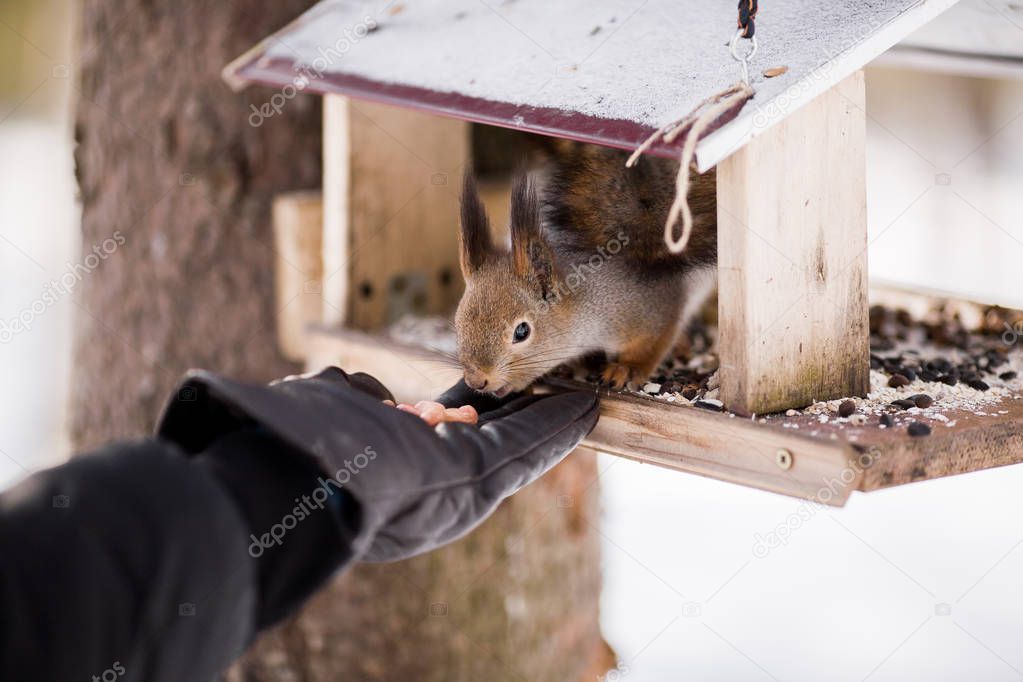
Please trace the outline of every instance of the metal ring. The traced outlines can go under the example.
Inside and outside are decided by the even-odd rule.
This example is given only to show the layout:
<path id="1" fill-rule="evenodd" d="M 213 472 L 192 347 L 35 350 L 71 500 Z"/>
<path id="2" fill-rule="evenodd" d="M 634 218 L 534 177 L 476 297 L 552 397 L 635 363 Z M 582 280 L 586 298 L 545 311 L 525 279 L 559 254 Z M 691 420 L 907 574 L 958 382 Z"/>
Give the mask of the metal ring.
<path id="1" fill-rule="evenodd" d="M 737 49 L 739 40 L 743 37 L 744 29 L 739 28 L 733 37 L 729 44 L 729 49 L 732 56 L 736 61 L 743 62 L 747 62 L 753 58 L 757 51 L 758 47 L 758 42 L 756 34 L 750 40 L 750 48 L 746 55 L 740 56 Z"/>

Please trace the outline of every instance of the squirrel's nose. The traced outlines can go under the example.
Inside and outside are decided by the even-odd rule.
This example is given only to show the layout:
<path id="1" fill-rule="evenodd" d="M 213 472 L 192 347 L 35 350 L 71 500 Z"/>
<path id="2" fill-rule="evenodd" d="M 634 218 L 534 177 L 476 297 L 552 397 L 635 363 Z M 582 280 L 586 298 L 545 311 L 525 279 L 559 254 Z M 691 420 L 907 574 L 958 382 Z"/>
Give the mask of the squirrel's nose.
<path id="1" fill-rule="evenodd" d="M 466 385 L 475 390 L 481 391 L 485 389 L 488 384 L 488 380 L 482 372 L 466 370 L 465 375 L 465 379 Z"/>

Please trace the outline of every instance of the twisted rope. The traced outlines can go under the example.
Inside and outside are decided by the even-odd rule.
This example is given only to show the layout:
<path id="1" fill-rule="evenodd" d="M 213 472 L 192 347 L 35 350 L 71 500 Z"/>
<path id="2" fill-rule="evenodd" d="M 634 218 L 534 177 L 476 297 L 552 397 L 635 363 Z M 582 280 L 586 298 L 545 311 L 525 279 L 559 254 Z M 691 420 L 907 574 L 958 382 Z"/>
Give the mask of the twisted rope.
<path id="1" fill-rule="evenodd" d="M 633 153 L 626 162 L 627 169 L 633 167 L 641 156 L 660 140 L 670 144 L 682 134 L 686 135 L 680 155 L 680 164 L 676 180 L 676 192 L 664 227 L 664 238 L 669 251 L 674 254 L 682 253 L 689 241 L 693 226 L 693 220 L 688 200 L 691 167 L 698 141 L 709 127 L 728 111 L 742 106 L 754 94 L 751 86 L 743 80 L 702 102 L 692 112 L 682 119 L 663 126 L 650 135 Z M 676 239 L 674 229 L 681 215 L 683 225 L 681 235 Z"/>

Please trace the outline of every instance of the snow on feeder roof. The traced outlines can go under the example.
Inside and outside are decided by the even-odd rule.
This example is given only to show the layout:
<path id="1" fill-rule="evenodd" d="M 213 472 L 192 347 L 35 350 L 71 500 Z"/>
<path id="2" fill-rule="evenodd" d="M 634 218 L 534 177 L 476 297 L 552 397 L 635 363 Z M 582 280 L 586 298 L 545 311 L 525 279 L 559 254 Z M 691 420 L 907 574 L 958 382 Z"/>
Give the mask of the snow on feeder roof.
<path id="1" fill-rule="evenodd" d="M 325 0 L 227 66 L 224 77 L 236 87 L 253 82 L 325 94 L 343 94 L 491 124 L 629 149 L 634 148 L 659 126 L 682 117 L 705 98 L 737 81 L 740 70 L 726 48 L 736 23 L 735 3 L 700 0 L 431 0 Z M 951 6 L 957 0 L 838 0 L 828 3 L 788 0 L 762 5 L 756 28 L 761 43 L 751 67 L 756 95 L 738 115 L 701 139 L 696 160 L 701 171 L 712 167 L 758 134 L 809 101 Z M 768 80 L 760 75 L 764 70 L 785 66 L 788 72 Z M 676 155 L 674 148 L 662 145 L 651 152 Z"/>

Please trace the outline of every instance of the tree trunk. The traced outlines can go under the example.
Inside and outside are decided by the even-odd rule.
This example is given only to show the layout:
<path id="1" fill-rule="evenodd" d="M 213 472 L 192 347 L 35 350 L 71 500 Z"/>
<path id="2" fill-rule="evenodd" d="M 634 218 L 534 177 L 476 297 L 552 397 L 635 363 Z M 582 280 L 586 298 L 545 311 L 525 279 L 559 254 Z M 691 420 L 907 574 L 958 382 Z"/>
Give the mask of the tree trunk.
<path id="1" fill-rule="evenodd" d="M 76 162 L 83 212 L 83 281 L 78 287 L 71 430 L 78 450 L 112 439 L 148 433 L 163 402 L 184 369 L 200 365 L 239 378 L 263 381 L 298 369 L 281 358 L 275 343 L 270 203 L 275 193 L 318 186 L 320 179 L 320 107 L 317 99 L 301 96 L 287 102 L 283 112 L 252 126 L 249 104 L 261 105 L 274 93 L 263 89 L 236 96 L 219 80 L 220 67 L 311 4 L 310 0 L 196 2 L 85 0 L 82 17 Z M 593 679 L 614 662 L 597 629 L 597 602 L 600 588 L 595 462 L 590 454 L 577 453 L 543 480 L 504 505 L 491 521 L 449 549 L 391 566 L 362 566 L 337 580 L 296 618 L 261 639 L 227 677 L 233 680 L 557 680 Z"/>

